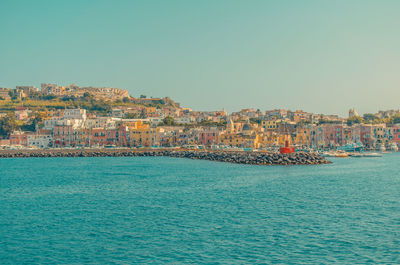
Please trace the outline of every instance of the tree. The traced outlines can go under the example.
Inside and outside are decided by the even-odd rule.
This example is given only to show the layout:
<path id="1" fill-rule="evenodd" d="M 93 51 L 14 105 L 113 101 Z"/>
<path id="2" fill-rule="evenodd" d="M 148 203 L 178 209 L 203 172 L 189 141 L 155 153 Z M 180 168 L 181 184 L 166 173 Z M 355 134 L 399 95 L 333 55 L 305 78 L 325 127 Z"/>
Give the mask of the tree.
<path id="1" fill-rule="evenodd" d="M 4 117 L 0 119 L 0 134 L 2 137 L 9 138 L 10 134 L 14 131 L 18 129 L 19 126 L 18 125 L 15 117 L 13 114 L 9 114 Z"/>
<path id="2" fill-rule="evenodd" d="M 262 122 L 260 118 L 250 118 L 249 121 L 250 119 L 250 123 L 257 124 L 259 124 L 259 126 Z"/>
<path id="3" fill-rule="evenodd" d="M 35 130 L 37 125 L 42 123 L 43 121 L 44 115 L 38 112 L 37 111 L 34 115 L 34 116 L 32 120 L 32 125 L 34 126 Z"/>
<path id="4" fill-rule="evenodd" d="M 400 115 L 396 115 L 392 117 L 392 121 L 393 119 L 392 123 L 395 124 L 399 124 L 400 122 Z"/>
<path id="5" fill-rule="evenodd" d="M 361 118 L 357 116 L 354 116 L 350 118 L 347 121 L 347 125 L 352 126 L 350 125 L 357 124 L 358 124 L 362 122 L 362 118 Z"/>
<path id="6" fill-rule="evenodd" d="M 90 101 L 94 100 L 94 96 L 91 94 L 87 92 L 86 91 L 83 95 L 82 99 L 85 101 Z"/>
<path id="7" fill-rule="evenodd" d="M 122 100 L 122 102 L 127 103 L 129 103 L 130 102 L 130 98 L 128 97 L 124 97 Z"/>
<path id="8" fill-rule="evenodd" d="M 369 113 L 367 113 L 363 115 L 363 119 L 366 121 L 370 121 L 379 120 L 379 117 L 377 115 Z"/>
<path id="9" fill-rule="evenodd" d="M 147 113 L 145 108 L 143 108 L 140 113 L 139 116 L 140 119 L 143 119 L 147 118 Z"/>
<path id="10" fill-rule="evenodd" d="M 220 123 L 209 120 L 203 120 L 197 123 L 198 126 L 203 126 L 212 127 L 219 126 L 219 124 Z"/>
<path id="11" fill-rule="evenodd" d="M 163 124 L 169 126 L 177 125 L 176 124 L 174 118 L 170 116 L 168 116 L 163 119 Z"/>
<path id="12" fill-rule="evenodd" d="M 140 95 L 141 100 L 142 99 L 146 99 L 148 97 L 145 95 Z"/>
<path id="13" fill-rule="evenodd" d="M 51 100 L 57 98 L 57 96 L 53 95 L 42 95 L 41 94 L 40 99 L 45 100 Z"/>
<path id="14" fill-rule="evenodd" d="M 137 114 L 135 113 L 126 113 L 124 116 L 125 119 L 136 119 L 137 118 Z"/>

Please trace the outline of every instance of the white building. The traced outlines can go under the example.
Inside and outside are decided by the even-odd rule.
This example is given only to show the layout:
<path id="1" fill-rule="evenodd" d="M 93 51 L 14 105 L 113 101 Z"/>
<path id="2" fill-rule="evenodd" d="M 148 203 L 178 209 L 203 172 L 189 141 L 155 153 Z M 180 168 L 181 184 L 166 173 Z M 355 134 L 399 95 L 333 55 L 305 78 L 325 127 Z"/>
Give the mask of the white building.
<path id="1" fill-rule="evenodd" d="M 195 120 L 195 118 L 193 117 L 177 117 L 179 118 L 175 118 L 174 121 L 179 124 L 189 124 L 194 122 Z"/>
<path id="2" fill-rule="evenodd" d="M 163 119 L 159 117 L 149 117 L 147 120 L 149 121 L 150 125 L 157 125 L 161 123 L 162 121 L 163 123 Z"/>
<path id="3" fill-rule="evenodd" d="M 62 120 L 62 118 L 54 117 L 53 118 L 44 120 L 44 129 L 47 130 L 53 130 L 55 125 L 56 125 L 58 121 Z"/>
<path id="4" fill-rule="evenodd" d="M 48 134 L 29 134 L 27 137 L 27 145 L 30 146 L 34 146 L 39 148 L 43 148 L 50 147 L 52 142 L 52 136 Z"/>
<path id="5" fill-rule="evenodd" d="M 86 113 L 86 109 L 66 109 L 64 112 L 63 118 L 66 119 L 79 119 L 86 120 L 87 116 Z"/>
<path id="6" fill-rule="evenodd" d="M 115 120 L 117 119 L 113 119 L 109 117 L 96 117 L 98 118 L 91 119 L 87 119 L 85 122 L 85 127 L 88 128 L 115 128 L 116 123 Z"/>

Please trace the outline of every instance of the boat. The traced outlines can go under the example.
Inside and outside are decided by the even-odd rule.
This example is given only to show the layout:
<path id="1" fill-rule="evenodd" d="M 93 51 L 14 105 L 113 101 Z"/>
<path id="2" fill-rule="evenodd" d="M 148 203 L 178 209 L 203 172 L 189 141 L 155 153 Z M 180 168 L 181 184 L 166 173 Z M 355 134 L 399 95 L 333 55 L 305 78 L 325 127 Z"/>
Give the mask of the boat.
<path id="1" fill-rule="evenodd" d="M 364 150 L 364 147 L 362 143 L 360 142 L 354 142 L 356 143 L 346 144 L 342 146 L 340 146 L 337 148 L 339 151 L 352 152 L 360 152 Z"/>
<path id="2" fill-rule="evenodd" d="M 384 144 L 380 144 L 378 147 L 378 150 L 382 152 L 386 151 L 385 145 Z"/>
<path id="3" fill-rule="evenodd" d="M 394 152 L 397 152 L 399 149 L 396 143 L 393 142 L 390 146 L 390 150 Z"/>
<path id="4" fill-rule="evenodd" d="M 349 156 L 350 155 L 346 152 L 342 151 L 332 152 L 333 151 L 329 152 L 324 152 L 322 155 L 322 156 L 327 157 L 333 157 L 344 158 Z"/>
<path id="5" fill-rule="evenodd" d="M 364 153 L 364 157 L 382 157 L 382 154 L 376 153 L 372 152 L 374 153 Z"/>
<path id="6" fill-rule="evenodd" d="M 349 156 L 350 155 L 346 152 L 342 151 L 338 151 L 335 153 L 335 157 L 337 157 L 344 158 Z"/>

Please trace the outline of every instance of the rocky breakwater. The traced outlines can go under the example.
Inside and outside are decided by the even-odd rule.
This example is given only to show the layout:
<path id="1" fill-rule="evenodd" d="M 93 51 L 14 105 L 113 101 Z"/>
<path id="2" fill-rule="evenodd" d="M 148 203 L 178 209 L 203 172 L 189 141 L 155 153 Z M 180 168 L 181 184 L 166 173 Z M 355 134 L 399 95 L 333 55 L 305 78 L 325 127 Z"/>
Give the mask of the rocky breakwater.
<path id="1" fill-rule="evenodd" d="M 178 152 L 173 152 L 168 156 L 186 158 L 207 160 L 240 164 L 267 165 L 306 165 L 327 164 L 332 162 L 327 160 L 323 157 L 319 155 L 312 153 L 308 153 L 302 152 L 290 154 L 269 153 L 263 152 L 229 152 L 224 151 L 214 152 L 201 152 L 183 151 Z"/>
<path id="2" fill-rule="evenodd" d="M 221 151 L 206 151 L 163 149 L 57 149 L 35 150 L 0 150 L 0 158 L 38 157 L 116 157 L 145 156 L 163 156 L 180 158 L 197 159 L 241 164 L 264 165 L 308 165 L 325 164 L 332 163 L 323 157 L 317 154 L 301 152 L 289 154 L 283 154 L 267 152 L 253 152 Z"/>

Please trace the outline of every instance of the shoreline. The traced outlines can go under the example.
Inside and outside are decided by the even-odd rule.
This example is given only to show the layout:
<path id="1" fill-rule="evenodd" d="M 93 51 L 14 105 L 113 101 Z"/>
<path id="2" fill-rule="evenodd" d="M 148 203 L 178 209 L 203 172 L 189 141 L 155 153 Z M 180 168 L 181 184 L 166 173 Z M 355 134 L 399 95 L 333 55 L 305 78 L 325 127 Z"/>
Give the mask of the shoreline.
<path id="1" fill-rule="evenodd" d="M 214 151 L 206 150 L 189 150 L 179 149 L 175 150 L 167 149 L 145 149 L 141 150 L 123 149 L 37 149 L 13 150 L 0 150 L 0 158 L 17 158 L 62 157 L 148 157 L 155 156 L 160 157 L 164 156 L 169 157 L 196 159 L 240 164 L 263 165 L 314 165 L 327 164 L 332 163 L 320 155 L 312 153 L 299 152 L 290 154 L 284 154 L 268 152 L 225 151 L 218 150 Z"/>

